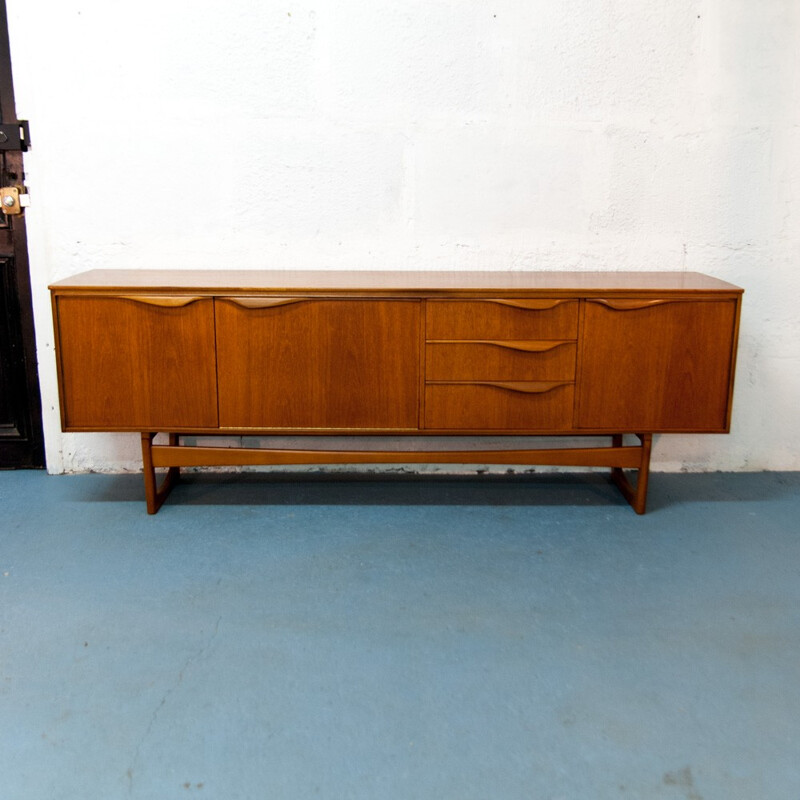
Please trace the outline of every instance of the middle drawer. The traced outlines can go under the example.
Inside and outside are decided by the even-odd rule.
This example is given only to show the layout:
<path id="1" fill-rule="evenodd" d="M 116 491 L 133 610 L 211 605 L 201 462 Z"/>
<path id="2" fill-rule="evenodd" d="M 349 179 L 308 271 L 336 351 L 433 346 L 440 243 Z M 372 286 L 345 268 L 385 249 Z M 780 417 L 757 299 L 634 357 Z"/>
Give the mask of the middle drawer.
<path id="1" fill-rule="evenodd" d="M 574 340 L 551 340 L 533 341 L 511 340 L 473 340 L 459 341 L 442 340 L 426 342 L 426 361 L 425 372 L 427 380 L 505 380 L 528 381 L 568 381 L 574 379 L 576 359 L 576 344 Z"/>

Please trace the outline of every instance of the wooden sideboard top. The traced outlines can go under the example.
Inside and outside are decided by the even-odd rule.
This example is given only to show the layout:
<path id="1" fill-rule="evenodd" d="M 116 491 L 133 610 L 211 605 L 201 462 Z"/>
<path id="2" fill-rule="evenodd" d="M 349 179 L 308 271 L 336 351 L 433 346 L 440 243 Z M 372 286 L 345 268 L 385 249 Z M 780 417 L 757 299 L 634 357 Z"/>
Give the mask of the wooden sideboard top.
<path id="1" fill-rule="evenodd" d="M 691 293 L 724 292 L 740 294 L 742 289 L 730 283 L 697 272 L 651 271 L 452 271 L 270 270 L 103 270 L 86 271 L 53 283 L 50 288 L 60 293 L 87 291 L 131 291 L 156 290 L 165 292 L 240 293 L 330 292 L 435 294 L 440 293 L 533 292 L 591 294 L 626 292 Z"/>

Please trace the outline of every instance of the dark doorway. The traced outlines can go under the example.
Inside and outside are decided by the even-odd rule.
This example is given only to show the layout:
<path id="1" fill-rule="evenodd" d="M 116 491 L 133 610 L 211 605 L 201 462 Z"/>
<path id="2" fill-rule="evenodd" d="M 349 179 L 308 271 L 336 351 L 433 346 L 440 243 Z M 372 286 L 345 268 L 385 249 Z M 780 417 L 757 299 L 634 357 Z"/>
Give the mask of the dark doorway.
<path id="1" fill-rule="evenodd" d="M 7 215 L 0 215 L 0 468 L 44 467 L 44 455 L 41 413 L 25 223 L 23 215 Z M 5 0 L 0 0 L 0 126 L 0 146 L 15 149 L 0 149 L 0 186 L 22 186 L 24 182 L 22 150 L 16 147 L 15 136 L 4 132 L 7 125 L 14 126 L 17 122 L 13 87 Z"/>

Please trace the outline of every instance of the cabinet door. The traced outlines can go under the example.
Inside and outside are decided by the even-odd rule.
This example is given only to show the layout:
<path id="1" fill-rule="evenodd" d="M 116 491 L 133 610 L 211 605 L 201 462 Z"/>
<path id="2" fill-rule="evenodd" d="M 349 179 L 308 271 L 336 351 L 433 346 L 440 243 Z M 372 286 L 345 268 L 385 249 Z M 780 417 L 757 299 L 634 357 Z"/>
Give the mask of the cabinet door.
<path id="1" fill-rule="evenodd" d="M 416 429 L 418 425 L 419 357 L 419 302 L 398 300 L 286 298 L 282 297 L 219 298 L 216 302 L 220 426 L 235 429 Z"/>
<path id="2" fill-rule="evenodd" d="M 586 301 L 582 337 L 582 359 L 578 381 L 578 427 L 641 432 L 668 431 L 722 432 L 727 431 L 735 344 L 737 305 L 736 299 L 714 300 L 591 299 Z"/>
<path id="3" fill-rule="evenodd" d="M 93 297 L 58 296 L 56 300 L 61 387 L 62 421 L 65 429 L 96 430 L 164 430 L 187 428 L 212 428 L 217 426 L 213 300 L 179 296 Z"/>

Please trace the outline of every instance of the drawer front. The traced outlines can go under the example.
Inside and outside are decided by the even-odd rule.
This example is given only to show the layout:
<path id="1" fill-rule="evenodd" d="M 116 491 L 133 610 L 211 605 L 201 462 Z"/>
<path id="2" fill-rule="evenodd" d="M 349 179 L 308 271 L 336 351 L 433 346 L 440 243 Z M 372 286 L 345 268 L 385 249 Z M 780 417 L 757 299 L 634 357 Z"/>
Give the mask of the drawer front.
<path id="1" fill-rule="evenodd" d="M 570 340 L 508 341 L 428 341 L 426 348 L 426 375 L 428 380 L 568 381 L 574 379 L 576 358 L 576 343 Z"/>
<path id="2" fill-rule="evenodd" d="M 476 382 L 470 383 L 430 383 L 426 386 L 425 407 L 425 425 L 426 429 L 461 430 L 559 431 L 571 429 L 572 424 L 574 385 L 570 383 L 522 382 Z"/>
<path id="3" fill-rule="evenodd" d="M 578 317 L 578 300 L 542 299 L 499 299 L 480 300 L 428 300 L 426 306 L 426 339 L 516 339 L 523 340 L 546 339 L 573 339 L 577 337 Z"/>

